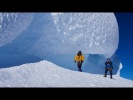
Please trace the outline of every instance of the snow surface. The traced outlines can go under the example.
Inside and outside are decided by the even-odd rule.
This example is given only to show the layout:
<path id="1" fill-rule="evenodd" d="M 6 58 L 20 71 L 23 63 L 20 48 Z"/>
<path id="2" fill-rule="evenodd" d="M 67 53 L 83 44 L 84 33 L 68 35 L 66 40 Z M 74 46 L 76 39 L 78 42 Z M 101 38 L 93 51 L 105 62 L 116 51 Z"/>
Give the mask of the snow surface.
<path id="1" fill-rule="evenodd" d="M 0 87 L 133 87 L 133 81 L 128 80 L 120 77 L 117 75 L 113 75 L 113 79 L 110 79 L 110 76 L 107 76 L 106 78 L 101 75 L 93 74 L 82 72 L 74 71 L 67 69 L 65 69 L 50 62 L 44 60 L 36 63 L 34 63 L 24 64 L 20 66 L 15 66 L 10 68 L 6 68 L 0 69 Z"/>
<path id="2" fill-rule="evenodd" d="M 117 22 L 115 17 L 113 13 L 0 13 L 0 59 L 0 87 L 133 87 L 133 81 L 128 80 L 120 77 L 120 71 L 122 67 L 122 64 L 119 59 L 115 53 L 118 47 L 119 40 L 119 36 Z M 114 68 L 113 71 L 113 79 L 109 79 L 109 73 L 107 78 L 103 77 L 105 69 L 104 63 L 107 57 L 110 57 L 113 63 Z M 74 56 L 80 49 L 85 56 L 85 60 L 82 67 L 83 71 L 82 73 L 77 71 L 77 66 L 74 62 Z"/>

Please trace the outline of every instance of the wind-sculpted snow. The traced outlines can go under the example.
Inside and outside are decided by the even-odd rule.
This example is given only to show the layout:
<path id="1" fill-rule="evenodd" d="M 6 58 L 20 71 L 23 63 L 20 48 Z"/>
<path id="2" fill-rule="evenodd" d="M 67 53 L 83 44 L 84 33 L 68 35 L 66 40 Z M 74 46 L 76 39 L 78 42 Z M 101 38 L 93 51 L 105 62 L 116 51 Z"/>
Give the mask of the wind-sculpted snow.
<path id="1" fill-rule="evenodd" d="M 32 20 L 32 14 L 28 13 L 0 13 L 0 47 L 6 44 L 11 42 L 13 40 L 26 29 Z"/>

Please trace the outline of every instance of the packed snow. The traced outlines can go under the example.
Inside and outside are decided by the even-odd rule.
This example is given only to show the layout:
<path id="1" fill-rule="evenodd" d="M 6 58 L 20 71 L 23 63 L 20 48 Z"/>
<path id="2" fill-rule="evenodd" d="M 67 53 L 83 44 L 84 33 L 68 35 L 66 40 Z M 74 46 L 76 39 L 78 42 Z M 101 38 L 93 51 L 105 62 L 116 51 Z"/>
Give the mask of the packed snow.
<path id="1" fill-rule="evenodd" d="M 119 35 L 117 22 L 115 17 L 113 13 L 0 13 L 0 69 L 0 87 L 133 87 L 133 81 L 125 79 L 120 77 L 120 71 L 122 67 L 122 64 L 117 56 L 114 52 L 118 49 L 119 39 Z M 85 56 L 85 60 L 82 67 L 83 72 L 77 72 L 77 66 L 74 62 L 74 57 L 80 49 Z M 113 71 L 113 79 L 110 79 L 109 73 L 107 78 L 103 77 L 105 69 L 104 63 L 109 56 L 113 63 L 114 68 Z"/>
<path id="2" fill-rule="evenodd" d="M 0 69 L 0 86 L 3 87 L 133 87 L 133 81 L 128 80 L 120 77 L 117 75 L 113 75 L 113 79 L 110 79 L 110 78 L 109 74 L 106 78 L 102 76 L 104 75 L 93 74 L 82 72 L 74 71 L 67 69 L 63 68 L 52 63 L 44 60 L 37 63 L 33 63 L 25 64 L 19 66 L 15 66 L 10 68 L 6 68 Z"/>

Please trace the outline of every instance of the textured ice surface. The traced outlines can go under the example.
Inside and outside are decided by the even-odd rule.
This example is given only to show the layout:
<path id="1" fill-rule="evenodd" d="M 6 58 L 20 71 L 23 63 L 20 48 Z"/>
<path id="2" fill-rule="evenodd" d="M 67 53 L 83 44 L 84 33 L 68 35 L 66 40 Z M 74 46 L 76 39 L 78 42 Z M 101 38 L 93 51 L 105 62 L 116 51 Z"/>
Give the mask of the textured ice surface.
<path id="1" fill-rule="evenodd" d="M 26 13 L 0 13 L 0 46 L 2 46 L 8 43 L 9 43 L 14 39 L 25 30 L 30 23 L 32 19 L 32 14 Z"/>
<path id="2" fill-rule="evenodd" d="M 80 49 L 83 53 L 96 54 L 103 54 L 107 56 L 108 57 L 112 56 L 114 54 L 118 47 L 119 39 L 119 35 L 117 22 L 115 17 L 113 13 L 33 13 L 35 14 L 27 13 L 19 13 L 21 14 L 13 13 L 9 13 L 10 17 L 4 16 L 4 14 L 1 14 L 0 16 L 6 20 L 6 24 L 4 27 L 4 24 L 3 19 L 0 23 L 1 27 L 0 36 L 0 43 L 1 47 L 2 45 L 10 42 L 11 43 L 6 46 L 8 47 L 18 51 L 16 52 L 23 52 L 35 55 L 39 57 L 43 57 L 43 58 L 48 55 L 57 54 L 74 54 L 78 52 Z M 9 22 L 8 19 L 12 19 Z"/>
<path id="3" fill-rule="evenodd" d="M 68 53 L 72 52 L 76 52 L 79 50 L 83 51 L 84 53 L 97 54 L 107 54 L 107 56 L 110 56 L 115 53 L 115 52 L 118 47 L 119 38 L 118 27 L 116 19 L 113 13 L 52 13 L 53 19 L 54 17 L 54 22 L 57 29 L 57 30 L 61 36 L 62 40 L 61 43 L 63 47 L 66 50 L 59 51 L 62 52 Z"/>

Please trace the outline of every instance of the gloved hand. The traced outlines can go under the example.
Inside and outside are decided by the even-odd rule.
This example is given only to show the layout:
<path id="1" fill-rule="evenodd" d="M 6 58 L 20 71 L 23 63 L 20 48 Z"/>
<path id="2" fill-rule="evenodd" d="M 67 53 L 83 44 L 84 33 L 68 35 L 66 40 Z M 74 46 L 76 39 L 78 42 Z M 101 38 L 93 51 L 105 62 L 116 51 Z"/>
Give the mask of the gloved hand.
<path id="1" fill-rule="evenodd" d="M 82 61 L 81 61 L 82 63 L 84 62 Z"/>
<path id="2" fill-rule="evenodd" d="M 74 61 L 75 63 L 77 62 L 75 61 Z"/>

